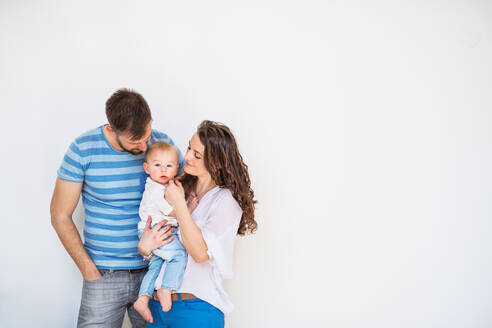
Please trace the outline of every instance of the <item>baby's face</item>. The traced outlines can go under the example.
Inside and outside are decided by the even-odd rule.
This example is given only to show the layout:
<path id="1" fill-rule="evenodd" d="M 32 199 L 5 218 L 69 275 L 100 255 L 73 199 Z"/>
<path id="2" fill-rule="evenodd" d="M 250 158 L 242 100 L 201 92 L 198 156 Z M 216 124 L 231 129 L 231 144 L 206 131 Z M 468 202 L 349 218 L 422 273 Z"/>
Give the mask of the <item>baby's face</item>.
<path id="1" fill-rule="evenodd" d="M 144 162 L 144 168 L 146 173 L 149 174 L 152 180 L 161 184 L 165 184 L 175 177 L 177 173 L 179 168 L 178 157 L 176 151 L 172 150 L 162 150 L 156 149 L 149 155 L 146 162 Z"/>

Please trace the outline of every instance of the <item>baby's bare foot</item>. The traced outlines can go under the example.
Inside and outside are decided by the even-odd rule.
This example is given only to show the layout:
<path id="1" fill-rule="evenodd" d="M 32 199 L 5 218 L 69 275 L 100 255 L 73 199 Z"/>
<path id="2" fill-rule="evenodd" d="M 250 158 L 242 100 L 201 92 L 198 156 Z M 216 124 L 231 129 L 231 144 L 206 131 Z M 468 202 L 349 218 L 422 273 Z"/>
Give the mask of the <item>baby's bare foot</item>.
<path id="1" fill-rule="evenodd" d="M 171 290 L 167 290 L 167 289 L 162 288 L 156 291 L 157 295 L 163 311 L 166 312 L 167 312 L 171 309 L 172 305 L 171 294 Z"/>
<path id="2" fill-rule="evenodd" d="M 151 314 L 151 312 L 148 306 L 149 301 L 150 297 L 142 295 L 142 296 L 137 297 L 139 298 L 134 302 L 133 306 L 138 313 L 144 318 L 144 320 L 150 323 L 153 323 L 153 318 Z"/>

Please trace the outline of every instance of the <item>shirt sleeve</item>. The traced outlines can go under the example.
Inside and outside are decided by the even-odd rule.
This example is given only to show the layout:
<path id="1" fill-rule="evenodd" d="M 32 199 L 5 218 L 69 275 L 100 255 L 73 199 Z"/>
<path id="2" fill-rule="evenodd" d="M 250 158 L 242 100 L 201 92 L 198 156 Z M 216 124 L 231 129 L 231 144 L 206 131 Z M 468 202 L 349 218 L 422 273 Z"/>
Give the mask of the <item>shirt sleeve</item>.
<path id="1" fill-rule="evenodd" d="M 179 157 L 179 166 L 178 175 L 182 173 L 184 169 L 186 162 L 179 148 L 174 145 L 175 148 L 177 149 Z"/>
<path id="2" fill-rule="evenodd" d="M 242 215 L 242 211 L 239 205 L 232 195 L 229 190 L 224 190 L 217 198 L 211 209 L 209 218 L 201 229 L 203 237 L 207 245 L 209 258 L 209 262 L 213 266 L 215 273 L 219 275 L 221 279 L 228 279 L 232 277 L 232 263 L 234 244 Z"/>
<path id="3" fill-rule="evenodd" d="M 69 146 L 69 147 L 57 172 L 58 177 L 69 181 L 76 182 L 84 182 L 87 161 L 86 157 L 80 149 L 75 141 Z"/>
<path id="4" fill-rule="evenodd" d="M 173 207 L 165 200 L 164 196 L 164 192 L 160 189 L 155 189 L 153 190 L 152 201 L 153 201 L 155 205 L 164 216 L 167 216 L 173 209 Z"/>

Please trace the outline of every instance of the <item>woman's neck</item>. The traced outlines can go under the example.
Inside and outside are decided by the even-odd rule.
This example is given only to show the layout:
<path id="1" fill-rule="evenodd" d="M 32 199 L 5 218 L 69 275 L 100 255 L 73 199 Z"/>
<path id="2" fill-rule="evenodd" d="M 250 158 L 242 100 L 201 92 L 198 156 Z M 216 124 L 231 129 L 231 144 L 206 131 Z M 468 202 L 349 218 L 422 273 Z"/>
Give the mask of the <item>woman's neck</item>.
<path id="1" fill-rule="evenodd" d="M 199 176 L 197 181 L 196 183 L 196 187 L 195 191 L 198 196 L 199 197 L 203 196 L 206 192 L 210 190 L 216 186 L 215 182 L 213 180 L 209 174 L 205 175 L 207 176 Z"/>

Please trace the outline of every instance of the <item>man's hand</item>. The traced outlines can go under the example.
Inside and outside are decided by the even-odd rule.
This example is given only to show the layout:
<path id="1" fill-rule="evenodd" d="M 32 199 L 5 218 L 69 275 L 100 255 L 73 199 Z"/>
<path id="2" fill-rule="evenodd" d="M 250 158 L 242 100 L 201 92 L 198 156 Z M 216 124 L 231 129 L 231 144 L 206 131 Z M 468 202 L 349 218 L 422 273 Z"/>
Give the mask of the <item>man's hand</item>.
<path id="1" fill-rule="evenodd" d="M 89 281 L 93 281 L 102 278 L 102 276 L 101 274 L 95 265 L 94 266 L 94 267 L 86 272 L 81 274 L 83 275 L 83 278 L 84 280 Z"/>
<path id="2" fill-rule="evenodd" d="M 151 227 L 152 218 L 149 216 L 145 227 L 141 237 L 138 245 L 138 249 L 139 253 L 143 256 L 149 256 L 152 252 L 154 250 L 171 242 L 174 238 L 174 236 L 169 237 L 173 232 L 174 234 L 174 229 L 170 226 L 165 224 L 168 222 L 165 219 L 157 224 L 152 228 Z"/>

